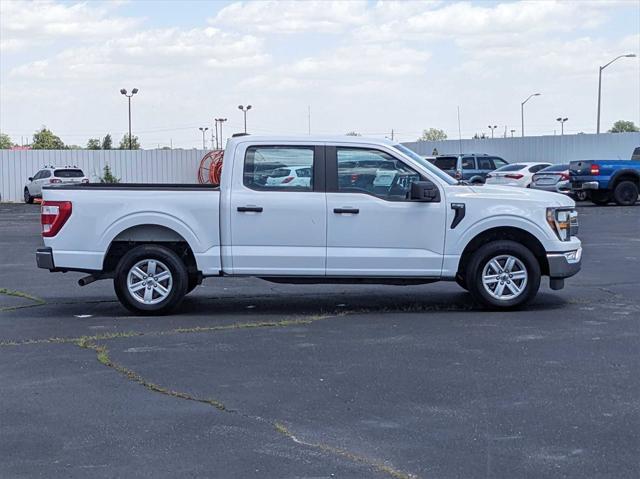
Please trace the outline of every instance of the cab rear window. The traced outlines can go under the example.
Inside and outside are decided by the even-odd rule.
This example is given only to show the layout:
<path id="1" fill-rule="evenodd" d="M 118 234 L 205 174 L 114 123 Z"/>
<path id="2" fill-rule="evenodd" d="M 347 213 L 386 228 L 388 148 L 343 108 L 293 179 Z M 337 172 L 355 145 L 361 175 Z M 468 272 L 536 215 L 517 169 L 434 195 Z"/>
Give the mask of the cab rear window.
<path id="1" fill-rule="evenodd" d="M 79 169 L 60 169 L 54 171 L 54 176 L 60 178 L 79 178 L 84 177 L 84 173 Z"/>

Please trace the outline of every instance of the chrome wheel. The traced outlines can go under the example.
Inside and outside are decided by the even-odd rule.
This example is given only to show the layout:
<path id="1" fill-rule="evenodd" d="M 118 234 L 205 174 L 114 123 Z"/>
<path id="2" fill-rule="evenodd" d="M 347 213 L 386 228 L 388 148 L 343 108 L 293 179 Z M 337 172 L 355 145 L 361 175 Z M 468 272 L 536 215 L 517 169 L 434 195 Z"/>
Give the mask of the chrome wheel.
<path id="1" fill-rule="evenodd" d="M 504 301 L 511 300 L 521 295 L 526 288 L 528 277 L 528 272 L 523 262 L 515 256 L 509 255 L 501 255 L 493 258 L 487 262 L 482 271 L 482 281 L 485 291 L 493 298 Z"/>
<path id="2" fill-rule="evenodd" d="M 127 275 L 127 287 L 130 294 L 136 301 L 148 305 L 160 303 L 169 296 L 173 285 L 173 278 L 171 273 L 167 266 L 160 261 L 153 259 L 146 259 L 136 263 L 129 271 Z"/>

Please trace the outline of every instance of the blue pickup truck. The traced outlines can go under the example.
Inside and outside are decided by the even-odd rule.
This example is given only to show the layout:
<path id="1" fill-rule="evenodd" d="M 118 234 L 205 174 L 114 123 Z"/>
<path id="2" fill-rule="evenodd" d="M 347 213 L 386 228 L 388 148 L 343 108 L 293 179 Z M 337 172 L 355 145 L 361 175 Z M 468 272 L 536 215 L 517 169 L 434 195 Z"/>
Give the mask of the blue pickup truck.
<path id="1" fill-rule="evenodd" d="M 640 188 L 640 148 L 636 148 L 631 160 L 593 160 L 571 161 L 569 169 L 572 191 L 587 191 L 589 199 L 597 205 L 605 205 L 613 201 L 617 204 L 623 206 L 634 205 L 638 199 Z"/>

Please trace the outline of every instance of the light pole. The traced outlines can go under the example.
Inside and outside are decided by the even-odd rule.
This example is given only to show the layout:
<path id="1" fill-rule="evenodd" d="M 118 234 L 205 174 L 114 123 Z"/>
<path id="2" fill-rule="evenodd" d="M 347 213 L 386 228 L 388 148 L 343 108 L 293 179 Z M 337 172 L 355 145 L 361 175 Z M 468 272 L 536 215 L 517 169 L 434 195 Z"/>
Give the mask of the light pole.
<path id="1" fill-rule="evenodd" d="M 596 133 L 599 134 L 600 132 L 600 127 L 601 105 L 601 92 L 602 72 L 604 69 L 616 61 L 621 58 L 632 58 L 637 56 L 634 54 L 627 54 L 625 55 L 621 55 L 615 58 L 603 66 L 599 67 L 598 95 L 597 118 L 597 129 Z"/>
<path id="2" fill-rule="evenodd" d="M 564 133 L 564 124 L 568 119 L 569 118 L 565 118 L 559 117 L 555 120 L 561 123 L 561 135 L 565 134 Z"/>
<path id="3" fill-rule="evenodd" d="M 494 131 L 497 127 L 497 125 L 492 126 L 490 125 L 489 124 L 488 128 L 491 129 L 491 137 L 493 140 L 494 136 Z"/>
<path id="4" fill-rule="evenodd" d="M 227 118 L 217 118 L 216 120 L 215 118 L 216 124 L 216 135 L 217 133 L 217 126 L 219 122 L 220 134 L 220 143 L 219 148 L 223 148 L 223 133 L 222 126 L 223 128 L 223 123 L 227 121 Z M 245 119 L 245 133 L 246 131 L 246 117 Z"/>
<path id="5" fill-rule="evenodd" d="M 207 149 L 206 148 L 205 141 L 205 132 L 210 129 L 207 127 L 199 127 L 199 129 L 202 133 L 203 150 Z"/>
<path id="6" fill-rule="evenodd" d="M 128 98 L 128 109 L 129 131 L 129 138 L 128 136 L 129 150 L 133 149 L 132 148 L 132 143 L 131 122 L 131 97 L 136 94 L 140 91 L 136 88 L 132 88 L 131 94 L 127 94 L 127 90 L 123 88 L 119 92 Z"/>
<path id="7" fill-rule="evenodd" d="M 245 108 L 243 105 L 239 105 L 238 107 L 242 112 L 243 110 L 244 118 L 244 132 L 246 135 L 247 131 L 247 113 L 252 107 L 251 105 L 247 105 Z"/>
<path id="8" fill-rule="evenodd" d="M 542 95 L 539 93 L 535 93 L 533 94 L 532 94 L 525 100 L 521 103 L 521 117 L 522 137 L 524 137 L 525 136 L 524 131 L 524 106 L 532 97 Z"/>

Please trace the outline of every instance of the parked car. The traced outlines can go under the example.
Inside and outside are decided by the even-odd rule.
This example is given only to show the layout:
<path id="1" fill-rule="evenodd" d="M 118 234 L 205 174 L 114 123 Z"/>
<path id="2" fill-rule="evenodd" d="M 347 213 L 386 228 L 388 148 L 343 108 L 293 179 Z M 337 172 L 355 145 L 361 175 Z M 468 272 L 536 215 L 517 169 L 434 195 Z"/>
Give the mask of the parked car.
<path id="1" fill-rule="evenodd" d="M 302 167 L 282 168 L 277 169 L 268 174 L 266 181 L 266 187 L 276 186 L 299 187 L 307 188 L 310 186 L 311 174 L 311 168 L 308 166 L 300 166 Z"/>
<path id="2" fill-rule="evenodd" d="M 506 165 L 499 168 L 487 175 L 486 180 L 486 184 L 520 187 L 530 187 L 533 179 L 533 175 L 539 171 L 550 166 L 550 163 L 530 162 L 522 162 Z"/>
<path id="3" fill-rule="evenodd" d="M 89 183 L 89 178 L 85 176 L 82 170 L 74 166 L 73 167 L 67 166 L 63 167 L 45 166 L 32 177 L 29 177 L 24 189 L 24 199 L 25 203 L 33 203 L 34 199 L 42 197 L 42 186 L 52 184 L 71 184 Z"/>
<path id="4" fill-rule="evenodd" d="M 640 161 L 640 147 L 636 147 L 633 152 L 632 155 L 631 160 L 634 161 Z"/>
<path id="5" fill-rule="evenodd" d="M 491 156 L 484 154 L 461 154 L 459 155 L 444 155 L 436 156 L 431 162 L 440 169 L 456 179 L 463 180 L 473 184 L 481 184 L 485 182 L 486 174 L 509 163 L 505 160 L 496 156 Z"/>
<path id="6" fill-rule="evenodd" d="M 542 169 L 532 176 L 531 188 L 571 195 L 577 200 L 582 201 L 587 200 L 587 195 L 586 191 L 582 191 L 572 192 L 569 171 L 569 164 L 557 164 Z"/>
<path id="7" fill-rule="evenodd" d="M 584 160 L 580 161 L 571 161 L 570 168 L 571 187 L 573 192 L 587 191 L 590 200 L 597 205 L 605 205 L 613 201 L 617 204 L 623 206 L 633 205 L 637 202 L 640 189 L 640 160 Z"/>
<path id="8" fill-rule="evenodd" d="M 549 276 L 551 289 L 562 289 L 565 279 L 580 271 L 582 252 L 574 201 L 565 196 L 541 191 L 471 185 L 457 181 L 402 145 L 385 140 L 356 137 L 239 137 L 228 140 L 220 186 L 204 185 L 61 184 L 44 186 L 41 221 L 44 246 L 36 251 L 37 266 L 53 271 L 81 271 L 88 275 L 79 280 L 80 286 L 102 279 L 112 278 L 117 297 L 124 306 L 140 315 L 169 313 L 205 277 L 252 276 L 279 283 L 358 283 L 417 284 L 449 279 L 469 291 L 475 300 L 491 308 L 503 309 L 523 306 L 536 295 L 542 276 Z M 280 184 L 265 188 L 260 157 L 293 168 L 310 159 L 311 182 L 294 190 Z M 338 170 L 347 175 L 354 150 L 370 159 L 384 175 L 370 177 L 367 185 L 340 185 Z"/>

